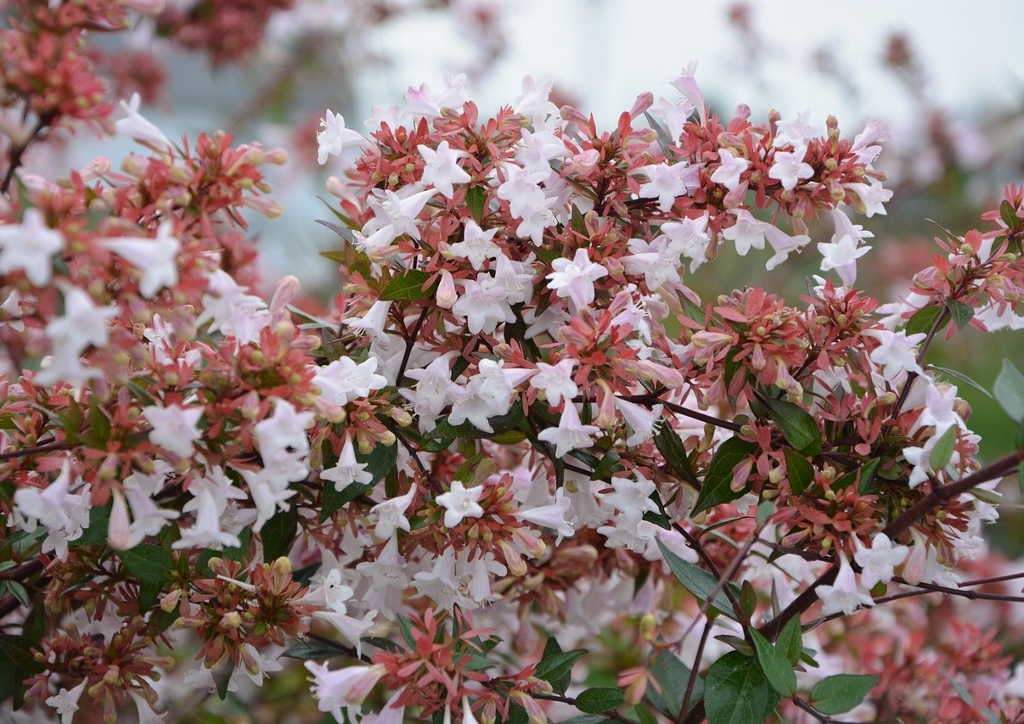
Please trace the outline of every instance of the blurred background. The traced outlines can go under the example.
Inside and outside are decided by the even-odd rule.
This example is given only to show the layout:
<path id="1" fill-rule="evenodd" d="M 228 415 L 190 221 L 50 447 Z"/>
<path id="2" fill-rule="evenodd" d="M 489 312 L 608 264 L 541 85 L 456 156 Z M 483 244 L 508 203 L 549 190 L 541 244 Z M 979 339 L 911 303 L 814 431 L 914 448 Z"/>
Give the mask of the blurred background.
<path id="1" fill-rule="evenodd" d="M 815 123 L 835 114 L 846 137 L 854 137 L 869 119 L 881 119 L 892 136 L 877 165 L 888 172 L 894 195 L 886 216 L 855 220 L 874 233 L 873 252 L 860 262 L 859 284 L 888 302 L 906 290 L 910 274 L 928 264 L 944 227 L 960 234 L 980 224 L 979 213 L 997 205 L 1004 183 L 1024 180 L 1024 45 L 1017 36 L 1024 25 L 1024 4 L 992 0 L 934 0 L 926 4 L 870 0 L 826 6 L 814 1 L 690 3 L 664 0 L 282 0 L 167 0 L 164 13 L 129 32 L 96 39 L 110 58 L 128 52 L 134 59 L 110 69 L 124 98 L 137 89 L 143 96 L 143 112 L 173 138 L 225 127 L 242 140 L 288 148 L 291 161 L 271 178 L 286 213 L 275 221 L 252 220 L 263 251 L 264 278 L 268 287 L 284 274 L 297 274 L 311 297 L 328 300 L 336 281 L 335 267 L 316 252 L 339 245 L 336 237 L 314 221 L 326 217 L 324 181 L 344 168 L 334 157 L 323 167 L 316 165 L 316 131 L 326 108 L 344 114 L 348 127 L 362 131 L 374 107 L 402 106 L 409 86 L 443 90 L 445 73 L 468 75 L 468 95 L 487 114 L 518 97 L 524 75 L 554 82 L 554 100 L 591 112 L 608 128 L 642 91 L 678 98 L 668 81 L 693 60 L 698 63 L 697 77 L 713 110 L 729 118 L 739 102 L 750 105 L 755 121 L 774 108 L 789 118 L 807 110 Z M 706 299 L 755 281 L 797 302 L 820 261 L 812 245 L 802 257 L 771 272 L 726 253 L 688 282 Z M 1018 332 L 983 335 L 970 330 L 932 348 L 928 361 L 964 371 L 989 390 L 1005 356 L 1024 368 L 1024 344 Z M 959 383 L 960 392 L 977 411 L 970 423 L 984 437 L 983 451 L 989 460 L 1013 447 L 1009 420 L 986 395 Z M 78 138 L 63 150 L 72 165 L 82 165 L 100 153 L 117 160 L 133 147 L 127 141 Z M 1007 505 L 993 539 L 1012 556 L 1024 554 L 1024 517 Z M 831 223 L 811 227 L 813 241 L 829 241 Z M 1003 490 L 1019 502 L 1015 484 Z M 47 166 L 55 159 L 40 157 L 30 161 Z"/>

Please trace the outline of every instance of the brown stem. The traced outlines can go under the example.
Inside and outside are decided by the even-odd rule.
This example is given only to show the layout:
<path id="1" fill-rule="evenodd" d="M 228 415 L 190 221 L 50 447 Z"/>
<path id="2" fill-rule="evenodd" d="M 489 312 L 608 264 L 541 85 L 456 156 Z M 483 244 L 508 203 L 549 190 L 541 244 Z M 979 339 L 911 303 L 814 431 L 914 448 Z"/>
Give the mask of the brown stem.
<path id="1" fill-rule="evenodd" d="M 56 451 L 69 450 L 71 447 L 69 443 L 65 441 L 47 443 L 33 447 L 5 453 L 0 453 L 0 460 L 6 460 L 41 453 Z"/>
<path id="2" fill-rule="evenodd" d="M 709 617 L 700 638 L 695 658 L 688 677 L 686 689 L 684 695 L 676 721 L 679 724 L 684 721 L 692 698 L 703 654 L 704 649 L 713 625 L 713 618 Z"/>
<path id="3" fill-rule="evenodd" d="M 939 487 L 934 487 L 931 492 L 905 511 L 881 531 L 890 539 L 894 539 L 907 530 L 915 523 L 940 505 L 985 482 L 1003 477 L 1013 471 L 1024 459 L 1024 449 L 1003 458 L 953 483 Z"/>

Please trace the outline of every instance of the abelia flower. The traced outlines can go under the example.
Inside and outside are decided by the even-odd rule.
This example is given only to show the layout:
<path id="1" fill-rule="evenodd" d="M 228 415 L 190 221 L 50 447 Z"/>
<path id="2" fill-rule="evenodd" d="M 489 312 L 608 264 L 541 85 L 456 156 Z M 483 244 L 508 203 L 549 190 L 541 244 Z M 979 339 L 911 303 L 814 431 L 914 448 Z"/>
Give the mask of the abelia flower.
<path id="1" fill-rule="evenodd" d="M 839 570 L 834 585 L 821 585 L 817 587 L 816 592 L 819 598 L 823 601 L 822 614 L 826 616 L 838 613 L 851 614 L 861 606 L 874 606 L 873 598 L 861 589 L 856 579 L 855 574 L 845 554 L 840 551 L 839 556 Z"/>
<path id="2" fill-rule="evenodd" d="M 420 145 L 416 148 L 426 164 L 423 170 L 421 181 L 424 185 L 433 185 L 445 198 L 452 199 L 454 195 L 453 184 L 470 182 L 471 176 L 458 165 L 458 160 L 469 155 L 464 151 L 451 149 L 447 141 L 441 141 L 434 150 L 424 145 Z"/>
<path id="3" fill-rule="evenodd" d="M 570 450 L 590 447 L 593 443 L 591 435 L 599 432 L 600 428 L 594 425 L 582 425 L 574 404 L 570 400 L 565 400 L 558 427 L 549 428 L 539 432 L 538 439 L 555 445 L 555 454 L 556 458 L 563 458 Z"/>
<path id="4" fill-rule="evenodd" d="M 595 300 L 595 293 L 594 282 L 607 275 L 608 271 L 605 267 L 590 260 L 589 253 L 586 248 L 578 248 L 571 261 L 566 259 L 556 259 L 551 262 L 551 266 L 554 271 L 546 276 L 549 281 L 548 288 L 556 292 L 557 296 L 561 298 L 570 298 L 579 309 L 589 306 Z"/>
<path id="5" fill-rule="evenodd" d="M 181 248 L 180 242 L 172 235 L 173 224 L 167 220 L 158 227 L 156 239 L 124 236 L 97 240 L 99 244 L 110 250 L 133 265 L 142 272 L 139 284 L 140 294 L 147 299 L 152 299 L 160 289 L 173 287 L 178 281 L 177 255 Z"/>
<path id="6" fill-rule="evenodd" d="M 861 568 L 861 584 L 870 591 L 879 582 L 887 584 L 891 581 L 894 574 L 894 567 L 900 565 L 906 558 L 909 552 L 909 547 L 902 545 L 893 546 L 892 541 L 883 533 L 878 533 L 873 537 L 871 548 L 865 548 L 858 537 L 854 537 L 854 543 L 857 549 L 854 559 Z"/>
<path id="7" fill-rule="evenodd" d="M 41 524 L 47 529 L 47 535 L 42 545 L 42 552 L 54 552 L 58 560 L 68 560 L 68 543 L 78 539 L 89 524 L 90 496 L 90 484 L 85 484 L 76 495 L 69 492 L 72 480 L 70 462 L 65 459 L 59 476 L 43 489 L 32 487 L 23 487 L 16 490 L 13 497 L 14 507 L 23 519 L 22 528 L 27 532 L 34 531 L 37 524 Z"/>
<path id="8" fill-rule="evenodd" d="M 482 516 L 484 511 L 478 502 L 484 490 L 482 486 L 476 486 L 466 489 L 460 480 L 456 480 L 451 483 L 449 491 L 435 498 L 436 503 L 445 508 L 444 523 L 446 527 L 453 528 L 460 524 L 464 518 L 477 518 Z"/>
<path id="9" fill-rule="evenodd" d="M 328 109 L 325 116 L 320 122 L 321 130 L 317 133 L 318 153 L 318 163 L 324 166 L 329 156 L 340 156 L 344 148 L 365 143 L 365 139 L 356 131 L 346 128 L 343 116 L 339 113 L 333 113 Z"/>
<path id="10" fill-rule="evenodd" d="M 65 248 L 66 241 L 62 233 L 47 226 L 43 214 L 36 208 L 30 208 L 25 211 L 21 224 L 0 224 L 0 274 L 9 274 L 16 271 L 23 271 L 28 281 L 38 288 L 49 284 L 52 276 L 53 256 Z"/>
<path id="11" fill-rule="evenodd" d="M 202 434 L 197 425 L 204 412 L 202 406 L 188 406 L 172 405 L 165 407 L 151 405 L 143 408 L 142 413 L 151 426 L 149 437 L 151 442 L 183 458 L 191 457 L 193 450 L 193 443 L 202 439 Z"/>

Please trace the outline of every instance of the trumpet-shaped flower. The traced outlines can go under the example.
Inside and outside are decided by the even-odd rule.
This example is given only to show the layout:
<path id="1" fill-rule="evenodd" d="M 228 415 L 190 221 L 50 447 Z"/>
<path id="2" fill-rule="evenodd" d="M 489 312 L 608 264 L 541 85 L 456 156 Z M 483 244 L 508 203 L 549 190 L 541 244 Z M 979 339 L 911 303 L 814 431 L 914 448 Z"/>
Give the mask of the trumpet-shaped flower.
<path id="1" fill-rule="evenodd" d="M 590 435 L 600 432 L 600 428 L 594 425 L 582 425 L 574 404 L 570 400 L 566 400 L 564 404 L 558 427 L 549 428 L 540 432 L 538 438 L 556 446 L 555 456 L 561 458 L 571 450 L 589 447 L 594 443 Z"/>
<path id="2" fill-rule="evenodd" d="M 421 182 L 425 185 L 432 185 L 446 198 L 451 199 L 454 195 L 454 189 L 453 184 L 470 182 L 471 176 L 458 165 L 458 160 L 469 155 L 464 151 L 450 149 L 448 140 L 439 142 L 436 150 L 424 145 L 417 146 L 417 150 L 426 163 L 422 175 Z"/>
<path id="3" fill-rule="evenodd" d="M 827 616 L 841 612 L 845 614 L 853 613 L 860 606 L 874 606 L 874 600 L 859 587 L 854 571 L 845 554 L 839 552 L 840 566 L 838 574 L 833 585 L 820 585 L 816 590 L 817 595 L 823 600 L 822 614 Z"/>
<path id="4" fill-rule="evenodd" d="M 366 142 L 362 135 L 354 130 L 346 128 L 343 116 L 339 113 L 333 113 L 328 109 L 325 116 L 320 122 L 321 130 L 317 133 L 318 153 L 318 163 L 324 166 L 329 156 L 339 156 L 345 147 L 362 144 Z"/>
<path id="5" fill-rule="evenodd" d="M 554 259 L 551 264 L 554 271 L 545 277 L 550 280 L 548 287 L 556 292 L 559 298 L 570 297 L 578 309 L 589 306 L 595 299 L 594 281 L 607 275 L 607 270 L 604 266 L 590 261 L 588 251 L 585 247 L 576 250 L 572 260 L 564 259 Z"/>
<path id="6" fill-rule="evenodd" d="M 19 270 L 24 271 L 27 279 L 36 287 L 43 287 L 49 283 L 52 275 L 52 257 L 65 248 L 66 242 L 62 233 L 47 226 L 43 215 L 37 208 L 30 208 L 25 211 L 21 224 L 8 224 L 0 225 L 0 274 L 6 274 Z"/>
<path id="7" fill-rule="evenodd" d="M 862 568 L 861 577 L 861 584 L 870 591 L 879 582 L 887 584 L 891 581 L 894 574 L 894 567 L 900 565 L 906 558 L 910 549 L 904 545 L 893 546 L 892 541 L 883 533 L 878 533 L 873 537 L 871 549 L 865 547 L 855 535 L 854 541 L 857 551 L 854 556 L 856 563 Z"/>
<path id="8" fill-rule="evenodd" d="M 476 486 L 466 489 L 461 481 L 456 480 L 451 483 L 449 491 L 436 497 L 436 503 L 445 508 L 444 523 L 446 527 L 451 528 L 459 525 L 465 517 L 478 518 L 483 515 L 483 510 L 478 502 L 484 490 L 483 486 Z"/>
<path id="9" fill-rule="evenodd" d="M 173 287 L 178 280 L 177 255 L 181 248 L 180 242 L 172 235 L 173 225 L 170 221 L 164 221 L 158 228 L 157 235 L 154 239 L 142 237 L 118 237 L 99 240 L 99 244 L 109 249 L 141 271 L 139 286 L 140 294 L 147 299 L 152 299 L 160 289 Z"/>
<path id="10" fill-rule="evenodd" d="M 202 435 L 197 426 L 199 420 L 203 414 L 203 408 L 198 406 L 184 407 L 173 405 L 166 407 L 153 405 L 142 408 L 143 415 L 151 426 L 149 437 L 151 442 L 183 458 L 192 456 L 193 443 L 201 439 Z"/>

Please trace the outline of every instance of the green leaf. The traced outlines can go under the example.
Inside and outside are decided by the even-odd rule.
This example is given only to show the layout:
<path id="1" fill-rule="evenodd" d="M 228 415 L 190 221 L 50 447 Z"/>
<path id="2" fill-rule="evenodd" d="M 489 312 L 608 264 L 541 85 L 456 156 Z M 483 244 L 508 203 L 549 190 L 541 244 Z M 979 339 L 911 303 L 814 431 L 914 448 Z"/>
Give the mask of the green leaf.
<path id="1" fill-rule="evenodd" d="M 161 585 L 168 580 L 173 567 L 172 555 L 169 551 L 159 546 L 151 544 L 140 544 L 131 549 L 120 551 L 118 555 L 130 573 L 134 576 L 143 584 L 154 584 Z"/>
<path id="2" fill-rule="evenodd" d="M 751 628 L 750 633 L 762 671 L 773 689 L 781 695 L 787 697 L 792 696 L 797 686 L 796 677 L 792 666 L 785 656 L 761 634 L 755 629 Z"/>
<path id="3" fill-rule="evenodd" d="M 356 239 L 353 231 L 349 228 L 332 223 L 325 220 L 317 219 L 315 222 L 329 229 L 341 237 L 350 244 L 355 244 Z M 321 252 L 321 255 L 326 256 L 330 252 Z"/>
<path id="4" fill-rule="evenodd" d="M 537 665 L 535 676 L 551 684 L 556 693 L 563 695 L 570 682 L 572 666 L 586 654 L 587 650 L 583 649 L 566 652 L 562 651 L 557 641 L 554 637 L 549 636 L 540 661 Z"/>
<path id="5" fill-rule="evenodd" d="M 590 714 L 586 714 L 573 717 L 569 719 L 562 720 L 561 724 L 604 724 L 608 721 L 607 717 Z"/>
<path id="6" fill-rule="evenodd" d="M 379 293 L 378 299 L 382 301 L 416 300 L 432 298 L 433 294 L 433 284 L 424 289 L 431 275 L 421 270 L 409 269 L 402 274 L 391 279 Z"/>
<path id="7" fill-rule="evenodd" d="M 801 454 L 812 457 L 820 453 L 822 444 L 821 433 L 813 416 L 798 405 L 787 401 L 764 398 L 760 401 L 767 407 L 772 418 L 788 442 Z"/>
<path id="8" fill-rule="evenodd" d="M 478 225 L 482 223 L 484 207 L 487 197 L 487 193 L 483 187 L 477 186 L 472 186 L 467 190 L 466 197 L 466 203 L 474 220 Z"/>
<path id="9" fill-rule="evenodd" d="M 336 657 L 349 656 L 346 652 L 338 648 L 312 641 L 302 641 L 295 644 L 282 653 L 281 656 L 299 660 L 322 660 Z"/>
<path id="10" fill-rule="evenodd" d="M 1021 221 L 1017 216 L 1015 207 L 1008 200 L 1003 200 L 1000 206 L 1000 217 L 1009 229 L 1015 229 Z"/>
<path id="11" fill-rule="evenodd" d="M 784 452 L 787 468 L 787 475 L 793 495 L 800 496 L 814 480 L 814 466 L 805 456 L 790 448 L 785 448 Z"/>
<path id="12" fill-rule="evenodd" d="M 972 319 L 974 315 L 974 308 L 967 304 L 953 299 L 947 299 L 947 307 L 958 329 L 962 330 Z"/>
<path id="13" fill-rule="evenodd" d="M 861 675 L 839 674 L 827 677 L 819 682 L 811 691 L 810 700 L 811 705 L 819 712 L 826 715 L 832 715 L 844 713 L 859 705 L 880 679 L 874 675 Z"/>
<path id="14" fill-rule="evenodd" d="M 756 451 L 758 447 L 756 443 L 747 441 L 733 436 L 722 443 L 712 459 L 690 516 L 694 516 L 719 504 L 730 502 L 739 498 L 746 492 L 749 486 L 745 486 L 743 490 L 735 491 L 731 489 L 733 468 Z"/>
<path id="15" fill-rule="evenodd" d="M 795 665 L 800 659 L 802 651 L 802 632 L 800 624 L 799 617 L 793 617 L 783 628 L 779 634 L 776 641 L 776 647 L 785 657 L 790 664 Z"/>
<path id="16" fill-rule="evenodd" d="M 1024 422 L 1024 376 L 1009 360 L 1003 359 L 1002 368 L 995 382 L 993 390 L 995 397 L 1003 409 L 1015 422 L 1020 423 Z"/>
<path id="17" fill-rule="evenodd" d="M 676 577 L 688 591 L 696 597 L 702 604 L 707 601 L 717 585 L 717 580 L 712 574 L 681 558 L 661 542 L 660 538 L 655 538 L 665 560 Z M 717 612 L 735 620 L 735 614 L 728 598 L 723 590 L 719 590 L 710 607 Z M 728 584 L 738 597 L 739 592 L 735 584 Z"/>
<path id="18" fill-rule="evenodd" d="M 107 541 L 107 533 L 112 502 L 103 507 L 95 506 L 91 507 L 89 513 L 90 518 L 88 526 L 84 529 L 82 535 L 71 543 L 75 545 L 105 545 Z"/>
<path id="19" fill-rule="evenodd" d="M 658 724 L 658 720 L 648 709 L 642 708 L 640 704 L 633 707 L 633 711 L 638 720 L 639 724 Z"/>
<path id="20" fill-rule="evenodd" d="M 581 711 L 588 713 L 595 714 L 616 709 L 625 703 L 625 695 L 623 691 L 617 688 L 607 687 L 596 687 L 583 691 L 575 700 L 575 707 Z"/>
<path id="21" fill-rule="evenodd" d="M 952 378 L 957 381 L 972 387 L 990 399 L 994 399 L 992 393 L 970 377 L 956 370 L 946 368 L 935 365 L 928 365 L 927 368 L 931 370 L 936 370 L 944 375 Z"/>
<path id="22" fill-rule="evenodd" d="M 667 421 L 663 421 L 654 437 L 655 445 L 667 463 L 677 475 L 696 489 L 700 487 L 699 483 L 690 463 L 687 453 L 680 437 Z"/>
<path id="23" fill-rule="evenodd" d="M 0 634 L 0 701 L 13 697 L 15 709 L 23 705 L 25 689 L 24 680 L 41 671 L 45 668 L 35 660 L 31 641 L 24 637 L 5 634 Z"/>
<path id="24" fill-rule="evenodd" d="M 739 600 L 741 609 L 743 613 L 748 619 L 753 615 L 756 610 L 757 602 L 757 594 L 749 580 L 745 580 L 741 587 Z"/>
<path id="25" fill-rule="evenodd" d="M 220 666 L 212 670 L 218 696 L 221 701 L 226 700 L 231 677 L 235 667 L 230 658 L 224 658 Z"/>
<path id="26" fill-rule="evenodd" d="M 670 651 L 662 651 L 655 658 L 650 668 L 651 675 L 660 686 L 660 693 L 653 685 L 647 688 L 645 698 L 660 712 L 674 721 L 678 718 L 686 683 L 689 678 L 691 671 L 683 662 Z M 701 699 L 704 684 L 698 677 L 691 698 L 691 707 Z"/>
<path id="27" fill-rule="evenodd" d="M 929 333 L 946 307 L 933 305 L 922 308 L 909 319 L 905 327 L 905 331 L 907 335 L 922 333 Z M 935 331 L 940 331 L 946 325 L 944 324 Z"/>
<path id="28" fill-rule="evenodd" d="M 772 515 L 774 515 L 777 511 L 777 507 L 771 500 L 763 500 L 758 506 L 755 517 L 756 524 L 759 526 L 765 525 Z"/>
<path id="29" fill-rule="evenodd" d="M 416 649 L 416 639 L 413 633 L 411 623 L 407 618 L 401 615 L 397 615 L 396 618 L 400 631 L 407 644 L 414 650 Z"/>
<path id="30" fill-rule="evenodd" d="M 952 458 L 957 438 L 958 428 L 954 425 L 949 428 L 939 439 L 936 443 L 930 455 L 930 466 L 933 471 L 939 471 L 943 469 L 948 465 Z"/>
<path id="31" fill-rule="evenodd" d="M 730 652 L 714 663 L 707 673 L 704 692 L 705 709 L 709 724 L 751 724 L 765 721 L 769 716 L 781 698 L 767 680 L 756 659 L 746 657 L 737 652 Z"/>
<path id="32" fill-rule="evenodd" d="M 280 557 L 288 554 L 294 542 L 298 519 L 297 506 L 293 505 L 286 510 L 278 512 L 265 523 L 260 532 L 264 553 L 264 560 L 271 563 Z"/>

